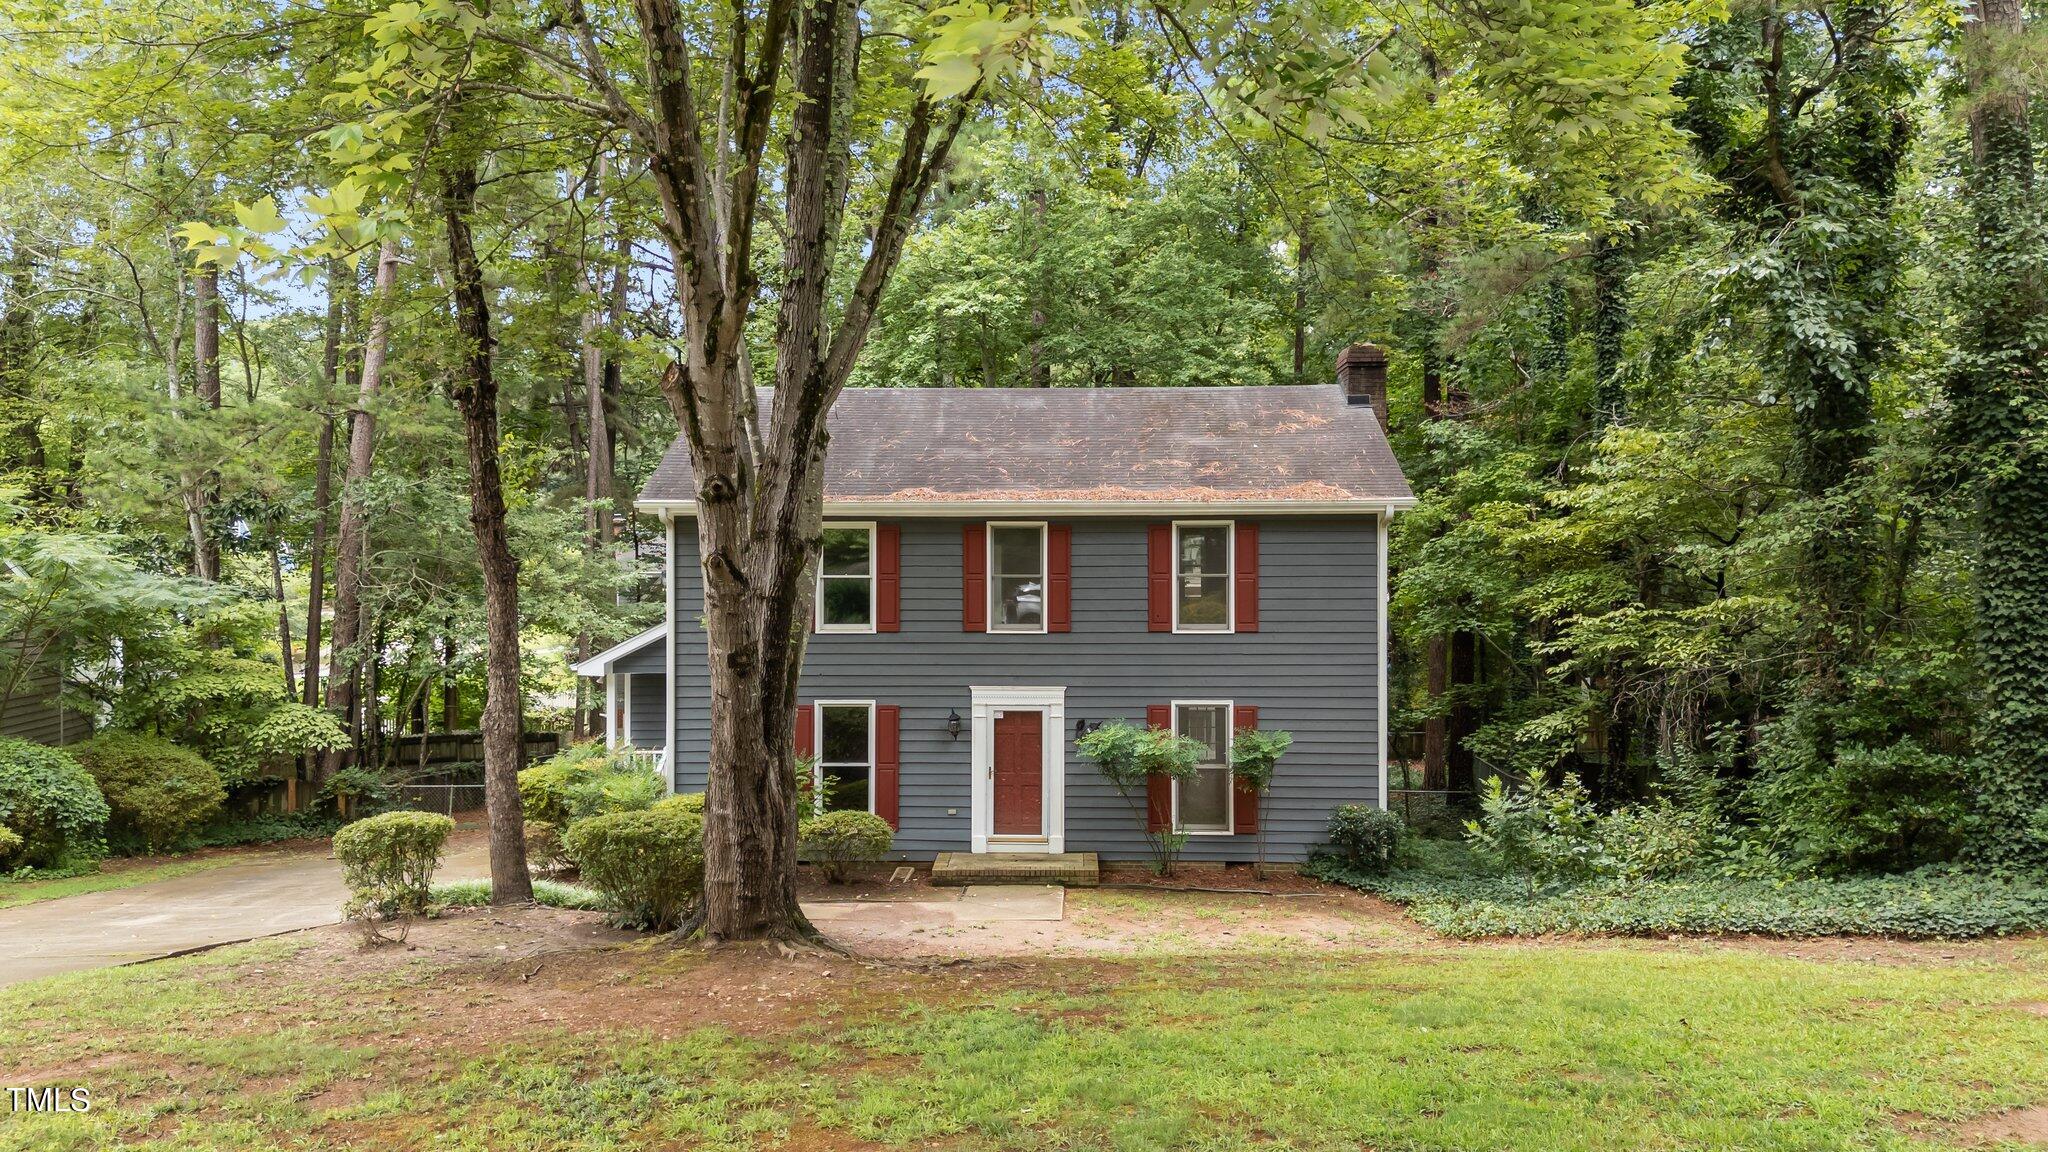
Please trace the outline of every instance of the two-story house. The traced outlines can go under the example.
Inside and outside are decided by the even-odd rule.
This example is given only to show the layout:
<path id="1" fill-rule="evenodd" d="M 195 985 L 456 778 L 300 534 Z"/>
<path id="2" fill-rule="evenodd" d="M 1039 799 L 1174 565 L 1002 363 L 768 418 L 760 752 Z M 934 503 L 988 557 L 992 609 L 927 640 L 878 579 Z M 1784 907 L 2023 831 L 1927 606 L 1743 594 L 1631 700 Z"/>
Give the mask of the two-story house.
<path id="1" fill-rule="evenodd" d="M 832 804 L 877 812 L 895 828 L 897 854 L 1095 851 L 1106 859 L 1143 857 L 1146 824 L 1187 832 L 1187 860 L 1250 860 L 1262 823 L 1273 860 L 1299 859 L 1323 838 L 1332 808 L 1385 802 L 1388 519 L 1414 500 L 1385 436 L 1385 354 L 1363 344 L 1340 357 L 1336 385 L 1290 387 L 847 390 L 832 410 L 814 630 L 801 678 L 797 751 L 814 759 Z M 612 741 L 649 749 L 678 791 L 705 788 L 709 712 L 693 482 L 686 448 L 678 444 L 654 473 L 636 505 L 667 524 L 670 586 L 668 622 L 579 666 L 606 681 Z M 1194 781 L 1156 786 L 1135 811 L 1076 751 L 1077 735 L 1114 717 L 1170 728 L 1209 750 Z M 1265 798 L 1234 786 L 1228 764 L 1233 732 L 1252 727 L 1285 729 L 1294 737 Z"/>

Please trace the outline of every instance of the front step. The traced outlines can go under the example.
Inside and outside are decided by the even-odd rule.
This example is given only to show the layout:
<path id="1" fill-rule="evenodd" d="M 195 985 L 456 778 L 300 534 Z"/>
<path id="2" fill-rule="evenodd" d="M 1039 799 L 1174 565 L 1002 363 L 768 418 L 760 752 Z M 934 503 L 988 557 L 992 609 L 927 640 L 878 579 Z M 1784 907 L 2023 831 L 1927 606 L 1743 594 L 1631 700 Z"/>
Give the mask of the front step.
<path id="1" fill-rule="evenodd" d="M 1058 884 L 1066 886 L 1093 887 L 1099 883 L 1099 866 L 1097 853 L 985 853 L 944 852 L 938 855 L 932 867 L 931 883 L 937 886 L 956 886 L 1002 884 Z"/>

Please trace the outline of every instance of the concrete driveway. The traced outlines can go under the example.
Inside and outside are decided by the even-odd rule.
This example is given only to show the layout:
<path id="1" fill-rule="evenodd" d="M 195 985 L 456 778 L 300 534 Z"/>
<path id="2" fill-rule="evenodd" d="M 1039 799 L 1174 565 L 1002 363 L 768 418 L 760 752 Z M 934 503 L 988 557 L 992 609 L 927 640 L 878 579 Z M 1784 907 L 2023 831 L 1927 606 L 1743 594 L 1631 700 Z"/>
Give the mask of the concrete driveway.
<path id="1" fill-rule="evenodd" d="M 338 922 L 346 893 L 337 863 L 326 853 L 308 852 L 263 857 L 144 885 L 49 900 L 0 911 L 0 986 L 65 972 L 119 965 L 219 944 Z M 443 861 L 436 880 L 468 879 L 488 876 L 487 846 L 481 838 L 454 847 Z"/>

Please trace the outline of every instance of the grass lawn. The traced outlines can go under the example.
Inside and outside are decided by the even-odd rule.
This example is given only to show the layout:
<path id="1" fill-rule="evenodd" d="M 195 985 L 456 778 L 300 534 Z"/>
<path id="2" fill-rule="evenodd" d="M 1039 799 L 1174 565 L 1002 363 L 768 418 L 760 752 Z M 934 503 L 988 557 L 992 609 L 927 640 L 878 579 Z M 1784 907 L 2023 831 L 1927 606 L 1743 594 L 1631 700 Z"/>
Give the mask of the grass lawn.
<path id="1" fill-rule="evenodd" d="M 103 863 L 101 871 L 56 879 L 0 880 L 0 910 L 50 899 L 135 886 L 256 859 L 257 855 L 245 851 L 202 855 L 110 861 Z"/>
<path id="2" fill-rule="evenodd" d="M 1407 937 L 1376 947 L 1251 947 L 1225 952 L 902 964 L 745 951 L 706 955 L 645 942 L 618 943 L 586 913 L 465 913 L 414 929 L 412 947 L 364 952 L 347 930 L 324 930 L 161 963 L 62 977 L 0 991 L 0 1084 L 87 1085 L 97 1106 L 83 1117 L 0 1116 L 0 1149 L 242 1149 L 356 1147 L 479 1149 L 1359 1149 L 1911 1149 L 1989 1146 L 2048 1134 L 2048 940 L 1941 945 L 1610 942 L 1458 943 Z M 1118 893 L 1121 917 L 1149 899 Z"/>

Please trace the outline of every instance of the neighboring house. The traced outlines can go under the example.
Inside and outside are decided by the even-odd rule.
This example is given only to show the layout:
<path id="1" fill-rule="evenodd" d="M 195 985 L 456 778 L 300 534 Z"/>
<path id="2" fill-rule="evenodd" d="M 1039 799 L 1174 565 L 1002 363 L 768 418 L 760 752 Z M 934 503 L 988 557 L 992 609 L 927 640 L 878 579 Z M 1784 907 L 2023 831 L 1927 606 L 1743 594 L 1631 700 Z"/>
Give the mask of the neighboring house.
<path id="1" fill-rule="evenodd" d="M 20 669 L 13 668 L 11 651 L 0 662 L 0 736 L 14 737 L 52 746 L 71 744 L 90 738 L 93 733 L 92 717 L 66 704 L 63 699 L 63 682 L 59 666 L 52 657 Z M 19 645 L 11 645 L 16 653 Z"/>
<path id="2" fill-rule="evenodd" d="M 1186 860 L 1251 860 L 1262 823 L 1273 859 L 1299 859 L 1324 838 L 1328 814 L 1341 803 L 1385 804 L 1386 541 L 1389 517 L 1415 501 L 1385 437 L 1385 355 L 1367 344 L 1345 351 L 1336 386 L 1082 389 L 852 389 L 830 412 L 823 552 L 815 624 L 800 682 L 797 745 L 831 784 L 831 804 L 875 811 L 895 826 L 897 855 L 924 858 L 940 852 L 1095 852 L 1109 859 L 1143 857 L 1147 822 L 1187 832 Z M 666 749 L 674 789 L 705 788 L 709 709 L 694 498 L 687 448 L 679 443 L 656 470 L 637 504 L 668 525 L 669 623 L 580 666 L 606 678 L 614 742 Z M 1154 788 L 1136 813 L 1075 749 L 1077 732 L 1115 717 L 1171 728 L 1210 749 L 1194 782 Z M 1234 787 L 1226 761 L 1233 732 L 1248 727 L 1287 729 L 1295 738 L 1264 801 Z"/>

